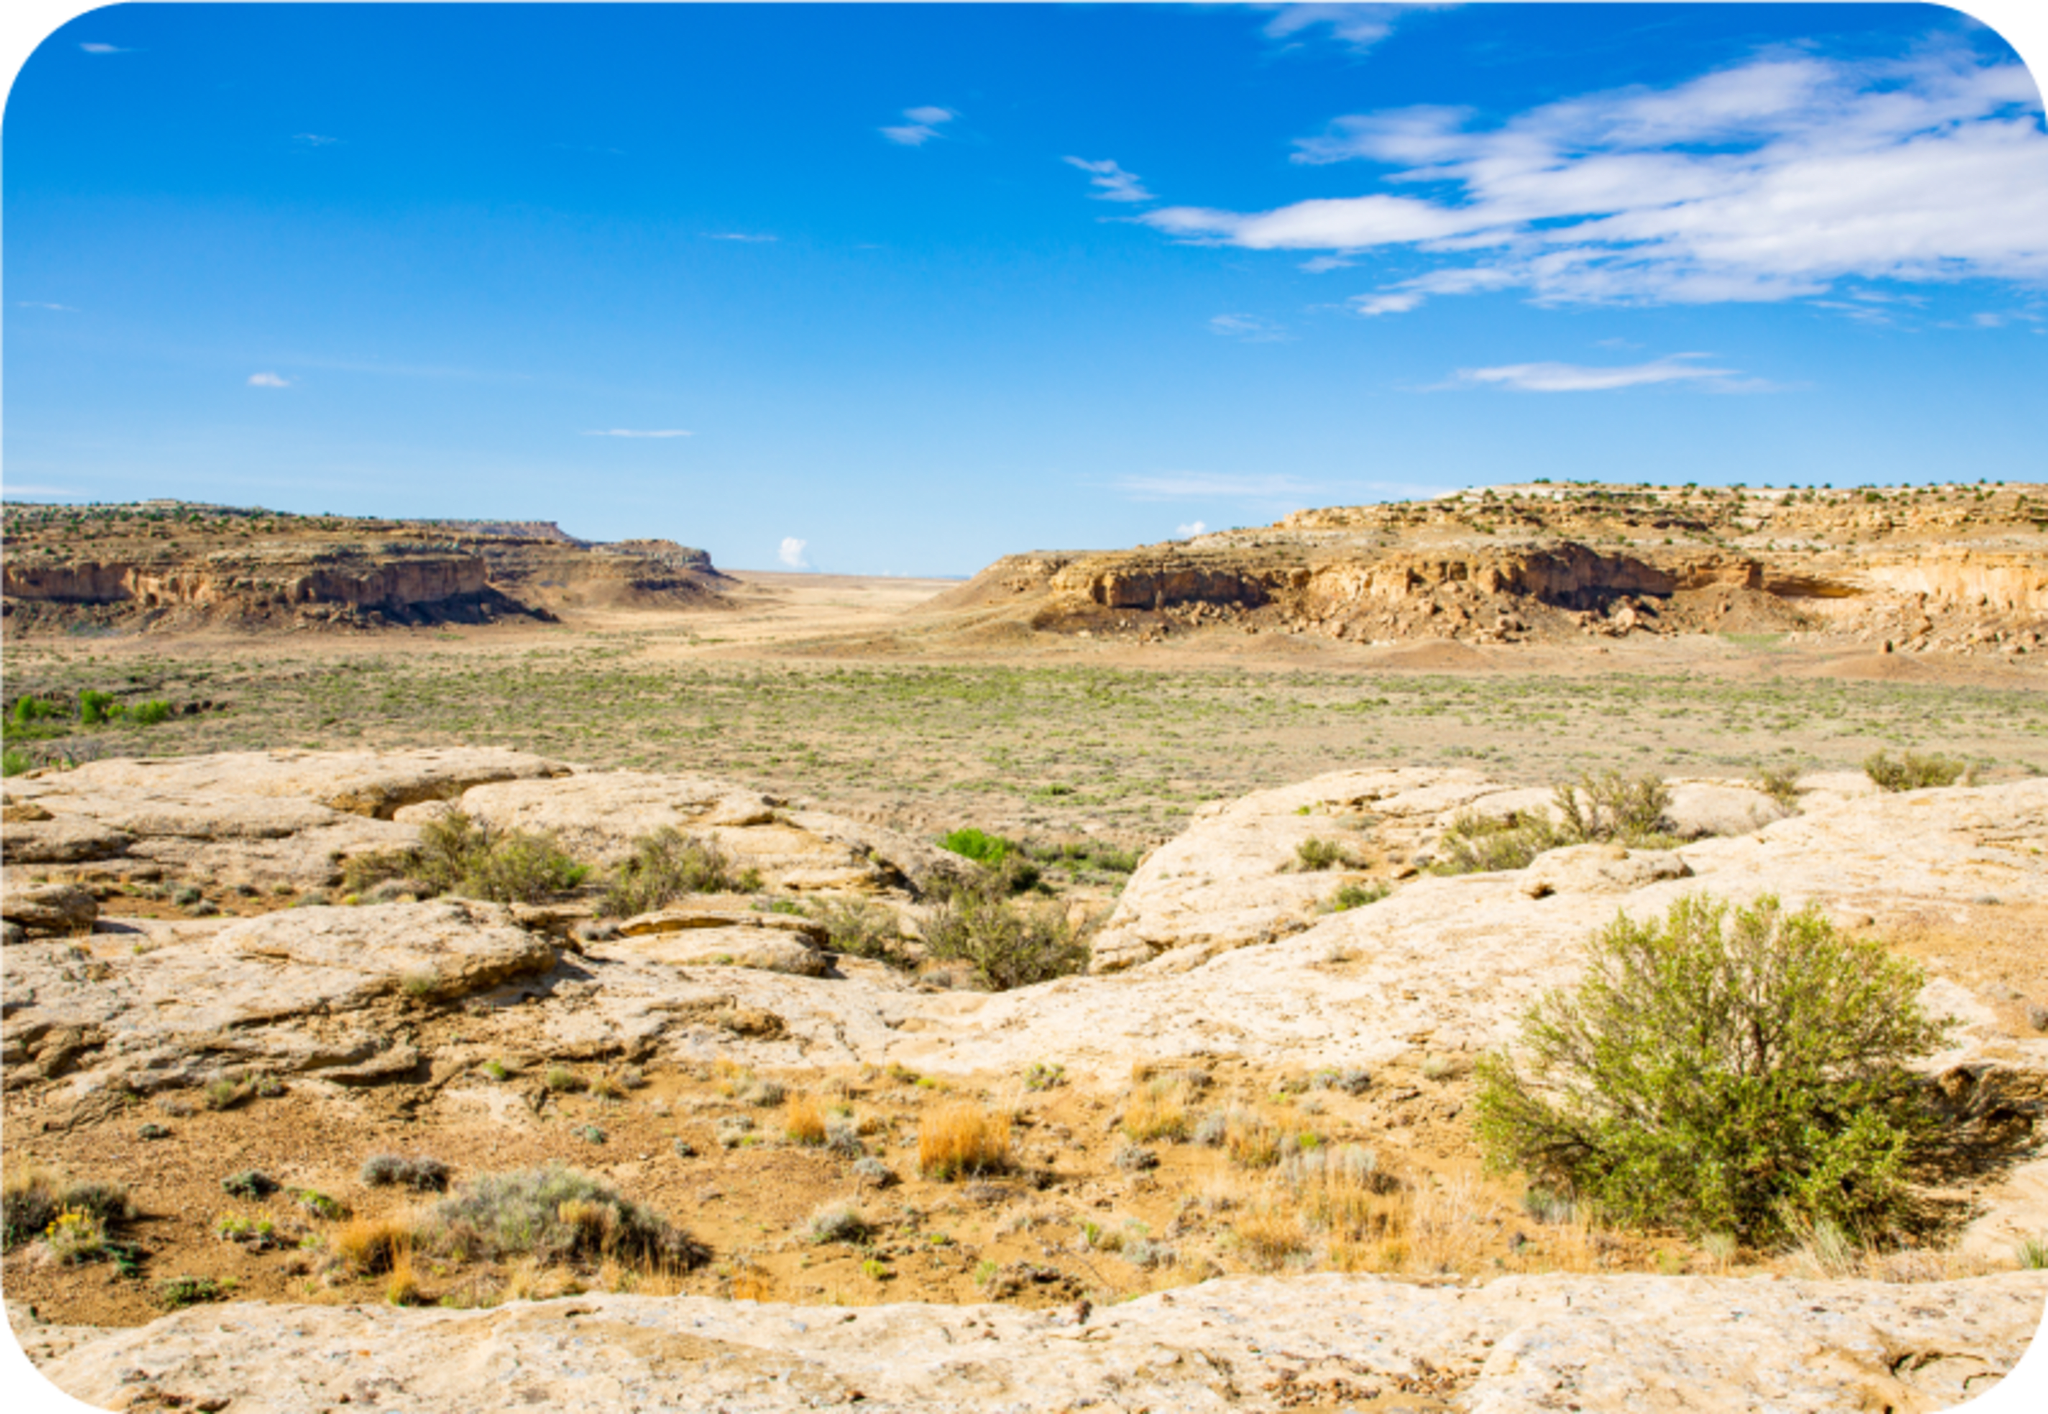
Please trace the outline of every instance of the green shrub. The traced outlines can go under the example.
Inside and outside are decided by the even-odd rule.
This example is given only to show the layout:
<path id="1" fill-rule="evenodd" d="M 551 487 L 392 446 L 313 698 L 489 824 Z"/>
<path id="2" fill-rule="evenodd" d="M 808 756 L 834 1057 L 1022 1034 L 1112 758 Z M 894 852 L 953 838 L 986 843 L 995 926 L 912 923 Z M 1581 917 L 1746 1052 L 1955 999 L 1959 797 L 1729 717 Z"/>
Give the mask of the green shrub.
<path id="1" fill-rule="evenodd" d="M 906 962 L 901 946 L 901 938 L 895 914 L 888 908 L 864 899 L 822 899 L 810 906 L 809 915 L 827 929 L 829 947 L 836 953 L 901 965 Z"/>
<path id="2" fill-rule="evenodd" d="M 129 717 L 136 725 L 151 726 L 159 724 L 171 717 L 172 711 L 170 704 L 162 700 L 148 700 L 130 710 Z"/>
<path id="3" fill-rule="evenodd" d="M 34 763 L 27 753 L 11 748 L 0 750 L 0 775 L 11 776 L 22 774 L 34 768 Z"/>
<path id="4" fill-rule="evenodd" d="M 1635 848 L 1664 849 L 1682 842 L 1664 817 L 1670 803 L 1669 786 L 1656 775 L 1628 777 L 1611 770 L 1557 786 L 1554 793 L 1555 820 L 1549 814 L 1512 812 L 1504 816 L 1486 816 L 1470 810 L 1458 813 L 1439 844 L 1445 856 L 1434 867 L 1434 873 L 1449 874 L 1521 869 L 1547 850 L 1583 843 L 1617 841 Z"/>
<path id="5" fill-rule="evenodd" d="M 79 695 L 79 720 L 82 725 L 90 726 L 104 723 L 121 714 L 121 709 L 113 693 L 95 690 L 84 690 Z"/>
<path id="6" fill-rule="evenodd" d="M 96 1181 L 65 1181 L 43 1168 L 27 1167 L 5 1181 L 0 1191 L 0 1239 L 7 1251 L 48 1231 L 52 1224 L 65 1212 L 84 1213 L 104 1226 L 133 1218 L 135 1212 L 124 1187 Z"/>
<path id="7" fill-rule="evenodd" d="M 24 695 L 15 702 L 9 715 L 17 726 L 27 726 L 39 720 L 57 718 L 64 715 L 63 709 L 55 703 L 40 700 L 31 695 Z"/>
<path id="8" fill-rule="evenodd" d="M 1907 1063 L 1939 1046 L 1953 1023 L 1930 1020 L 1916 1001 L 1922 974 L 1875 943 L 1843 940 L 1817 908 L 1784 915 L 1775 897 L 1738 910 L 1696 894 L 1677 901 L 1661 924 L 1618 919 L 1594 938 L 1589 973 L 1574 993 L 1550 992 L 1529 1011 L 1520 1037 L 1528 1072 L 1507 1052 L 1486 1057 L 1479 1066 L 1478 1136 L 1492 1164 L 1524 1169 L 1536 1185 L 1586 1199 L 1617 1220 L 1736 1234 L 1745 1240 L 1782 1239 L 1798 1225 L 1826 1220 L 1848 1230 L 1880 1234 L 1913 1218 L 1909 1178 L 1934 1152 L 1936 1117 Z"/>
<path id="9" fill-rule="evenodd" d="M 998 866 L 1019 847 L 1016 842 L 999 836 L 990 835 L 977 828 L 967 827 L 952 831 L 938 840 L 939 847 L 991 868 Z"/>
<path id="10" fill-rule="evenodd" d="M 1759 766 L 1752 780 L 1756 788 L 1778 804 L 1788 809 L 1796 808 L 1799 799 L 1798 780 L 1799 772 L 1796 766 L 1777 767 Z"/>
<path id="11" fill-rule="evenodd" d="M 359 895 L 385 879 L 414 879 L 432 893 L 452 893 L 499 902 L 536 902 L 575 888 L 587 876 L 588 868 L 562 851 L 552 834 L 496 830 L 456 809 L 420 827 L 420 843 L 411 849 L 354 856 L 344 864 L 344 889 Z"/>
<path id="12" fill-rule="evenodd" d="M 231 1279 L 219 1281 L 207 1277 L 181 1276 L 167 1279 L 159 1283 L 157 1290 L 158 1303 L 168 1311 L 175 1311 L 191 1305 L 226 1299 L 236 1285 Z"/>
<path id="13" fill-rule="evenodd" d="M 1382 880 L 1366 884 L 1346 884 L 1337 889 L 1327 903 L 1328 911 L 1335 912 L 1347 911 L 1381 901 L 1391 894 L 1391 886 Z"/>
<path id="14" fill-rule="evenodd" d="M 478 1176 L 435 1205 L 415 1231 L 421 1247 L 436 1254 L 493 1260 L 530 1254 L 544 1263 L 581 1259 L 591 1261 L 612 1257 L 624 1261 L 647 1260 L 694 1268 L 709 1255 L 702 1247 L 658 1215 L 625 1198 L 600 1179 L 559 1166 Z"/>
<path id="15" fill-rule="evenodd" d="M 635 839 L 630 856 L 615 866 L 602 901 L 603 911 L 622 918 L 657 910 L 691 893 L 723 893 L 760 887 L 758 877 L 734 876 L 727 858 L 714 841 L 689 837 L 671 827 Z"/>
<path id="16" fill-rule="evenodd" d="M 1923 788 L 1951 786 L 1961 779 L 1969 785 L 1969 767 L 1965 761 L 1936 754 L 1919 754 L 1907 750 L 1897 761 L 1881 750 L 1864 760 L 1863 770 L 1871 781 L 1887 792 L 1901 792 Z"/>
<path id="17" fill-rule="evenodd" d="M 1313 837 L 1300 842 L 1296 847 L 1296 868 L 1311 872 L 1327 870 L 1350 864 L 1351 858 L 1349 851 L 1339 842 Z"/>
<path id="18" fill-rule="evenodd" d="M 1033 908 L 971 890 L 958 891 L 932 910 L 923 929 L 927 950 L 936 959 L 969 962 L 978 984 L 992 991 L 1001 991 L 1083 971 L 1089 960 L 1088 945 L 1077 937 L 1062 908 L 1049 903 Z"/>
<path id="19" fill-rule="evenodd" d="M 420 1192 L 444 1191 L 448 1184 L 449 1170 L 443 1162 L 424 1156 L 407 1157 L 386 1153 L 372 1156 L 364 1162 L 360 1171 L 362 1181 L 372 1186 L 397 1186 Z"/>

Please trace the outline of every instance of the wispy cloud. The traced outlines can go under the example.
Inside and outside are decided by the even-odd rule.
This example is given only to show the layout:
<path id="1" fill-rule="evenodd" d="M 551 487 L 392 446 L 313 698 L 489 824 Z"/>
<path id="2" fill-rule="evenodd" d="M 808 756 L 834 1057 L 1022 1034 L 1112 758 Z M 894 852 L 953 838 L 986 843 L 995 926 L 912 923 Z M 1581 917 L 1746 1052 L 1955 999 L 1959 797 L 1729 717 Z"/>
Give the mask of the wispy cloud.
<path id="1" fill-rule="evenodd" d="M 1814 299 L 1844 280 L 2048 280 L 2048 134 L 2042 133 L 2038 92 L 2024 67 L 1954 49 L 1883 61 L 1835 61 L 1800 53 L 1768 55 L 1667 88 L 1637 87 L 1550 102 L 1486 127 L 1465 109 L 1418 106 L 1345 117 L 1297 145 L 1297 163 L 1367 162 L 1384 168 L 1372 191 L 1248 213 L 1182 205 L 1149 212 L 1136 219 L 1184 240 L 1262 250 L 1324 251 L 1344 259 L 1399 247 L 1444 261 L 1443 268 L 1359 296 L 1361 314 L 1403 313 L 1438 295 L 1517 288 L 1539 303 L 1704 303 Z"/>
<path id="2" fill-rule="evenodd" d="M 1188 539 L 1204 534 L 1207 529 L 1206 525 L 1203 521 L 1197 520 L 1192 522 L 1177 526 L 1176 531 L 1177 538 Z"/>
<path id="3" fill-rule="evenodd" d="M 805 539 L 794 537 L 785 537 L 781 542 L 778 551 L 778 560 L 787 567 L 801 570 L 810 568 L 806 555 L 808 543 Z"/>
<path id="4" fill-rule="evenodd" d="M 903 125 L 882 127 L 879 131 L 890 141 L 896 144 L 917 147 L 940 135 L 938 129 L 959 116 L 955 111 L 936 106 L 920 106 L 904 110 L 903 116 L 910 121 Z"/>
<path id="5" fill-rule="evenodd" d="M 582 435 L 595 437 L 664 439 L 694 436 L 692 431 L 680 429 L 648 429 L 644 430 L 615 428 L 613 429 L 591 430 L 585 431 Z"/>
<path id="6" fill-rule="evenodd" d="M 78 47 L 85 53 L 97 55 L 109 55 L 113 54 L 137 52 L 136 50 L 101 42 L 81 42 Z"/>
<path id="7" fill-rule="evenodd" d="M 251 387 L 272 388 L 286 388 L 292 386 L 291 381 L 274 372 L 266 371 L 252 374 L 246 379 L 246 385 Z"/>
<path id="8" fill-rule="evenodd" d="M 773 234 L 738 232 L 705 232 L 703 237 L 715 240 L 746 243 L 773 243 L 779 241 L 779 237 Z"/>
<path id="9" fill-rule="evenodd" d="M 1543 362 L 1457 370 L 1457 384 L 1495 386 L 1521 391 L 1545 393 L 1603 391 L 1677 382 L 1693 382 L 1726 391 L 1748 391 L 1763 386 L 1754 380 L 1743 380 L 1738 370 L 1701 365 L 1693 361 L 1710 357 L 1703 353 L 1682 353 L 1631 366 L 1590 366 L 1556 362 Z"/>
<path id="10" fill-rule="evenodd" d="M 1150 500 L 1205 498 L 1228 499 L 1285 499 L 1303 496 L 1318 491 L 1318 487 L 1283 474 L 1246 476 L 1195 472 L 1170 472 L 1159 474 L 1123 477 L 1116 485 L 1131 499 Z"/>
<path id="11" fill-rule="evenodd" d="M 300 133 L 293 136 L 292 141 L 298 145 L 310 148 L 316 148 L 340 144 L 342 140 L 336 137 L 312 133 Z"/>
<path id="12" fill-rule="evenodd" d="M 54 302 L 40 301 L 15 301 L 19 307 L 41 309 L 50 311 L 67 312 L 80 312 L 76 307 Z"/>
<path id="13" fill-rule="evenodd" d="M 1095 194 L 1096 199 L 1123 202 L 1143 202 L 1157 199 L 1143 185 L 1138 175 L 1123 170 L 1116 161 L 1107 159 L 1094 161 L 1067 155 L 1061 160 L 1091 175 L 1091 183 L 1099 189 Z"/>
<path id="14" fill-rule="evenodd" d="M 1234 338 L 1244 342 L 1278 342 L 1291 340 L 1292 336 L 1282 327 L 1258 316 L 1231 313 L 1212 316 L 1207 323 L 1213 333 Z"/>
<path id="15" fill-rule="evenodd" d="M 1416 3 L 1299 3 L 1274 6 L 1279 11 L 1263 28 L 1269 38 L 1290 39 L 1316 29 L 1326 29 L 1329 36 L 1357 53 L 1366 52 L 1388 37 L 1399 19 L 1420 10 L 1443 7 Z"/>

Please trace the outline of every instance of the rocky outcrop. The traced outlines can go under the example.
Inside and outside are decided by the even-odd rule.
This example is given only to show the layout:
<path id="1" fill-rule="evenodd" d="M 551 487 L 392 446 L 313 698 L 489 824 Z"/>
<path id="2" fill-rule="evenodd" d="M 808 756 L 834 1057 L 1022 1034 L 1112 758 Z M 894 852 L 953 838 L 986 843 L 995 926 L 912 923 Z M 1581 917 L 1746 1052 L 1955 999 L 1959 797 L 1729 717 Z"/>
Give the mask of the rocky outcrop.
<path id="1" fill-rule="evenodd" d="M 1000 1306 L 887 1305 L 850 1310 L 677 1297 L 589 1296 L 471 1311 L 253 1304 L 183 1311 L 136 1330 L 41 1332 L 24 1310 L 9 1308 L 23 1343 L 52 1352 L 42 1372 L 60 1390 L 95 1405 L 257 1408 L 277 1414 L 312 1414 L 347 1402 L 450 1414 L 525 1407 L 799 1409 L 1070 1411 L 1076 1409 L 1270 1410 L 1446 1400 L 1474 1414 L 1767 1408 L 1794 1414 L 1862 1408 L 1929 1414 L 1986 1391 L 2017 1363 L 2040 1323 L 2048 1275 L 2027 1273 L 1906 1288 L 1875 1283 L 1582 1276 L 1511 1277 L 1478 1286 L 1420 1286 L 1371 1277 L 1230 1278 L 1143 1297 L 1108 1308 L 1033 1312 Z"/>

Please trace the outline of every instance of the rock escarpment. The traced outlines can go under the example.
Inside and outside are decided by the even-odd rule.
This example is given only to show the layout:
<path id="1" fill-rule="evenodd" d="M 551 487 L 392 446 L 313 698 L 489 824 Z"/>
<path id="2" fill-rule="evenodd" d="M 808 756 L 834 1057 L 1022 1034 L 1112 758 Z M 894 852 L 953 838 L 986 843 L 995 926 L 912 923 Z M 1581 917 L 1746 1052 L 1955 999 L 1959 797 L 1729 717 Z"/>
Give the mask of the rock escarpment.
<path id="1" fill-rule="evenodd" d="M 2020 656 L 2039 650 L 2048 634 L 2048 490 L 2038 486 L 1900 488 L 1851 492 L 1541 485 L 1472 490 L 1427 501 L 1302 511 L 1268 527 L 1215 533 L 1129 551 L 1015 554 L 932 603 L 931 612 L 1007 613 L 1042 631 L 1172 633 L 1211 624 L 1381 643 L 1421 638 L 1490 643 L 1708 632 L 1800 633 L 1889 644 L 1904 651 L 1944 648 Z"/>
<path id="2" fill-rule="evenodd" d="M 259 629 L 487 621 L 502 617 L 548 617 L 556 608 L 592 606 L 686 607 L 717 602 L 725 581 L 704 552 L 657 539 L 603 545 L 580 541 L 547 523 L 417 522 L 284 514 L 167 502 L 129 506 L 7 506 L 3 603 L 16 630 L 89 623 L 165 629 L 220 624 Z"/>

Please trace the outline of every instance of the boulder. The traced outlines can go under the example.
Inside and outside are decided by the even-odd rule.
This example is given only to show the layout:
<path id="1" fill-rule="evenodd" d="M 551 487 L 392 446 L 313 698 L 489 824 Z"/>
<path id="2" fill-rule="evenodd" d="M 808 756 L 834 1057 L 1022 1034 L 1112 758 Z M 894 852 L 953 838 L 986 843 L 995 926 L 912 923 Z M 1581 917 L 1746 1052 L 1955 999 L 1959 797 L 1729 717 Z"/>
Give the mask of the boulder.
<path id="1" fill-rule="evenodd" d="M 42 821 L 10 822 L 0 827 L 0 857 L 8 865 L 71 863 L 114 858 L 123 854 L 133 839 L 126 833 L 90 820 L 49 818 Z"/>
<path id="2" fill-rule="evenodd" d="M 86 763 L 60 778 L 68 794 L 110 791 L 148 793 L 202 800 L 224 797 L 287 797 L 312 801 L 338 811 L 388 819 L 403 805 L 452 796 L 483 782 L 567 775 L 568 766 L 529 754 L 497 748 L 454 747 L 382 752 L 278 750 L 168 758 L 111 759 Z"/>
<path id="3" fill-rule="evenodd" d="M 1661 880 L 1688 877 L 1692 870 L 1675 851 L 1631 850 L 1614 842 L 1563 847 L 1540 854 L 1519 876 L 1521 891 L 1531 898 L 1545 898 L 1558 893 L 1628 893 Z"/>

